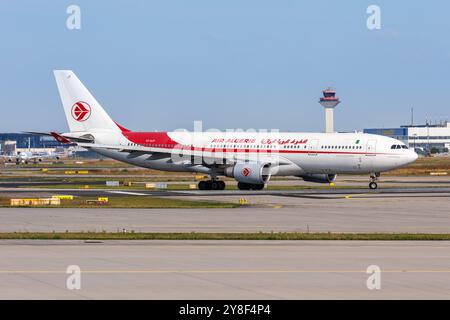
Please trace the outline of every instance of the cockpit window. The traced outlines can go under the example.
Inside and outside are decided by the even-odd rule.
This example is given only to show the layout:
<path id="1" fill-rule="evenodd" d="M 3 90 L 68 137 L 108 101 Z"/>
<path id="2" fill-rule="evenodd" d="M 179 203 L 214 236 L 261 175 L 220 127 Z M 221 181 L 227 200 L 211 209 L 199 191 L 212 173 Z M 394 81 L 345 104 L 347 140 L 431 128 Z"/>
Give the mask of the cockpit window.
<path id="1" fill-rule="evenodd" d="M 391 149 L 407 149 L 409 148 L 405 145 L 393 145 L 392 144 Z"/>

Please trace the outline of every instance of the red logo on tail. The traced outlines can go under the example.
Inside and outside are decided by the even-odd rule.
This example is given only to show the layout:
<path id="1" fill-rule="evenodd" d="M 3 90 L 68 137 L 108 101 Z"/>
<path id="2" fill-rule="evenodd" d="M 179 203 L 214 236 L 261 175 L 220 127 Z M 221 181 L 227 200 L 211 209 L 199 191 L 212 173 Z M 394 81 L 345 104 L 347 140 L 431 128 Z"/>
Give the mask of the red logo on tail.
<path id="1" fill-rule="evenodd" d="M 91 113 L 91 107 L 85 102 L 79 101 L 74 104 L 71 111 L 72 117 L 77 121 L 81 122 L 86 120 L 90 117 Z"/>

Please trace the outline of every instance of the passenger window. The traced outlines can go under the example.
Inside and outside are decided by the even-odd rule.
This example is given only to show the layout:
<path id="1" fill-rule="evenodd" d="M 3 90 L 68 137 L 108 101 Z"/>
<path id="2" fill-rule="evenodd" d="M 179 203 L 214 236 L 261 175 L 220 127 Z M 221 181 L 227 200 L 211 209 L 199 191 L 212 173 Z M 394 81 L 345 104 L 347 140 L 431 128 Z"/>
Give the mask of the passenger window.
<path id="1" fill-rule="evenodd" d="M 396 149 L 396 145 L 392 145 L 391 148 L 392 149 Z"/>

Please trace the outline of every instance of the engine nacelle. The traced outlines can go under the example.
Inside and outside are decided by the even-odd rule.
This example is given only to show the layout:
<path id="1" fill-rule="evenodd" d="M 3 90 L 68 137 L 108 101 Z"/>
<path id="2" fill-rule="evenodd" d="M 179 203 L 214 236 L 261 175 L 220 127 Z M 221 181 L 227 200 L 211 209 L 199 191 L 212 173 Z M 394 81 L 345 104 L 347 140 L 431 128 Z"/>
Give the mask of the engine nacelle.
<path id="1" fill-rule="evenodd" d="M 229 167 L 225 169 L 225 175 L 233 178 L 240 182 L 251 184 L 264 184 L 268 182 L 270 178 L 271 174 L 270 169 L 270 163 L 236 163 L 233 167 Z"/>
<path id="2" fill-rule="evenodd" d="M 336 180 L 337 174 L 306 174 L 299 176 L 305 181 L 319 183 L 330 183 Z"/>

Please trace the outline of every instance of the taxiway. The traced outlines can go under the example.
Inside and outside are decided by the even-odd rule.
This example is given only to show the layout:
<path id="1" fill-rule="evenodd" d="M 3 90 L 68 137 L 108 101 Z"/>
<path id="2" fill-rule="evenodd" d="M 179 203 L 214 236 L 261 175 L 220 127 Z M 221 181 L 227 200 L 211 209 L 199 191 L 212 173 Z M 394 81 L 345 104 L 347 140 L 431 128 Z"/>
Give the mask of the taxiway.
<path id="1" fill-rule="evenodd" d="M 331 241 L 107 241 L 100 243 L 87 243 L 80 241 L 0 241 L 0 299 L 450 299 L 450 242 Z M 68 276 L 66 272 L 68 265 L 78 265 L 81 270 L 81 290 L 70 290 L 65 286 Z M 381 286 L 379 290 L 369 290 L 366 284 L 368 278 L 367 267 L 375 265 L 381 269 Z"/>

